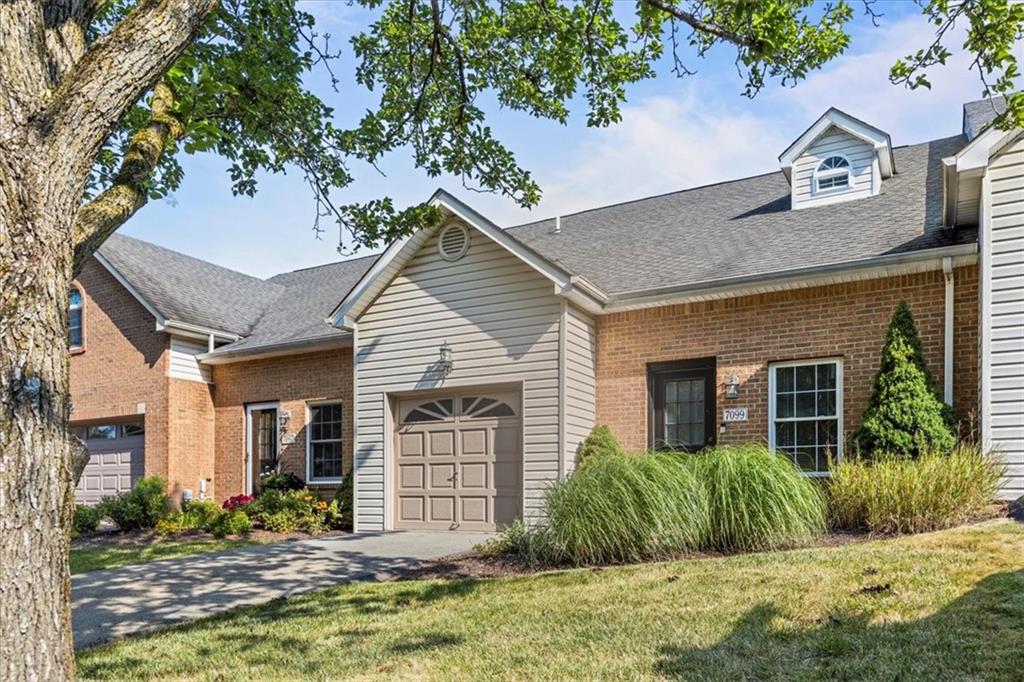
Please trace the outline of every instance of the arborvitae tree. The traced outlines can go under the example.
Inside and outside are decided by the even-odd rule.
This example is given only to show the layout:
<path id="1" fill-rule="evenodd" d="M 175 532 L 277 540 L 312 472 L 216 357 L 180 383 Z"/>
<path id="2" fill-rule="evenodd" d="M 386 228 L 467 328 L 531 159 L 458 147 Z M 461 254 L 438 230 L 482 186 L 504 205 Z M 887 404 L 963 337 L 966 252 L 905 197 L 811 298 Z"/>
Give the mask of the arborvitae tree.
<path id="1" fill-rule="evenodd" d="M 906 301 L 901 301 L 895 311 L 889 325 L 882 354 L 880 371 L 875 378 L 869 403 L 860 426 L 854 433 L 852 439 L 856 449 L 867 455 L 886 453 L 914 458 L 925 452 L 949 451 L 956 442 L 951 425 L 951 412 L 941 399 L 934 380 L 925 363 L 917 329 Z"/>
<path id="2" fill-rule="evenodd" d="M 606 455 L 620 455 L 625 453 L 623 448 L 608 426 L 604 425 L 596 425 L 580 447 L 579 454 L 579 460 L 581 464 L 591 457 Z"/>

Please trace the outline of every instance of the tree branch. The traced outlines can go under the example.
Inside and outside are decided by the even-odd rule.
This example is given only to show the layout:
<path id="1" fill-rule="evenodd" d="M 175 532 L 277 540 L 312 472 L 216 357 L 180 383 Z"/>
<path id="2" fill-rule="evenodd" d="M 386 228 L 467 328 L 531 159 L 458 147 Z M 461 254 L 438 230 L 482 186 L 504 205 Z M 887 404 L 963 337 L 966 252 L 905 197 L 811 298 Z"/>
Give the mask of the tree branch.
<path id="1" fill-rule="evenodd" d="M 759 46 L 756 42 L 745 36 L 712 23 L 707 22 L 688 12 L 672 4 L 668 4 L 659 0 L 640 0 L 645 4 L 660 10 L 689 25 L 694 29 L 700 32 L 710 34 L 728 42 L 753 50 L 758 50 Z"/>
<path id="2" fill-rule="evenodd" d="M 43 13 L 47 59 L 47 67 L 51 88 L 59 83 L 62 76 L 82 55 L 86 49 L 86 31 L 100 3 L 99 0 L 47 0 L 43 5 Z"/>
<path id="3" fill-rule="evenodd" d="M 154 88 L 150 104 L 151 112 L 149 124 L 133 135 L 112 185 L 90 202 L 82 206 L 77 213 L 73 229 L 75 249 L 74 272 L 78 273 L 86 261 L 112 233 L 147 203 L 149 181 L 166 147 L 181 137 L 185 127 L 175 113 L 175 101 L 173 92 L 167 82 L 161 81 Z"/>
<path id="4" fill-rule="evenodd" d="M 217 0 L 143 0 L 109 33 L 96 41 L 62 78 L 39 125 L 49 129 L 49 163 L 71 165 L 73 173 L 82 178 L 82 185 L 69 186 L 65 191 L 81 192 L 91 164 L 109 132 L 146 90 L 151 88 L 196 36 L 206 19 L 217 5 Z"/>
<path id="5" fill-rule="evenodd" d="M 47 90 L 47 69 L 45 61 L 45 32 L 42 10 L 34 0 L 14 0 L 0 2 L 0 36 L 2 40 L 0 47 L 0 91 L 3 95 L 0 99 L 0 122 L 5 122 L 9 125 L 24 122 L 37 107 Z"/>

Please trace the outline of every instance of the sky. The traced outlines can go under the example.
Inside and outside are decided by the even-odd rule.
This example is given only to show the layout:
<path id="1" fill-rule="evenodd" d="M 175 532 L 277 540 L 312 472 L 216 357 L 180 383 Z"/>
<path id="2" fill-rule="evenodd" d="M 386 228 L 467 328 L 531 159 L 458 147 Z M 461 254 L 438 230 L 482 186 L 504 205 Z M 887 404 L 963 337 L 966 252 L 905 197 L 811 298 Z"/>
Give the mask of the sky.
<path id="1" fill-rule="evenodd" d="M 680 79 L 670 73 L 670 64 L 660 64 L 658 77 L 630 88 L 621 123 L 606 129 L 588 129 L 581 107 L 565 126 L 509 111 L 495 111 L 488 122 L 542 187 L 543 199 L 531 210 L 523 210 L 507 198 L 465 190 L 455 177 L 432 178 L 414 168 L 407 155 L 397 151 L 380 165 L 383 172 L 355 165 L 357 181 L 334 196 L 342 203 L 391 196 L 399 207 L 425 201 L 439 186 L 451 192 L 501 226 L 510 226 L 594 207 L 777 170 L 779 154 L 832 105 L 888 132 L 896 147 L 960 133 L 963 102 L 980 98 L 981 84 L 964 53 L 956 53 L 946 66 L 931 70 L 932 90 L 911 91 L 888 83 L 888 71 L 894 60 L 930 43 L 934 30 L 910 0 L 882 0 L 874 7 L 883 14 L 875 28 L 869 18 L 860 15 L 851 27 L 852 40 L 847 52 L 794 87 L 769 86 L 751 101 L 742 95 L 743 82 L 733 66 L 734 52 L 723 46 L 701 61 L 694 56 L 686 64 L 698 73 Z M 213 155 L 184 157 L 185 180 L 173 196 L 146 205 L 119 231 L 223 266 L 261 277 L 340 260 L 336 230 L 329 227 L 319 240 L 313 232 L 314 204 L 299 172 L 262 176 L 255 198 L 232 196 L 226 161 Z M 334 108 L 339 125 L 353 125 L 375 99 L 353 81 L 354 61 L 346 39 L 366 27 L 371 15 L 340 0 L 318 0 L 299 3 L 317 18 L 318 31 L 332 34 L 331 47 L 346 48 L 334 71 L 342 78 L 339 94 L 332 92 L 323 73 L 310 74 L 306 84 Z"/>

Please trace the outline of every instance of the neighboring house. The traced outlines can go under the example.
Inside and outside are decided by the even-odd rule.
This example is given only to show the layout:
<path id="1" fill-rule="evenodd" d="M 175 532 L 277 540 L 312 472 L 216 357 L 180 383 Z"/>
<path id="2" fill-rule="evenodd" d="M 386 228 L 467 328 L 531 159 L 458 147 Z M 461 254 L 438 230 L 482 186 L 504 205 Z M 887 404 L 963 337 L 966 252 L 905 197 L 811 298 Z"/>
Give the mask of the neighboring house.
<path id="1" fill-rule="evenodd" d="M 927 362 L 958 417 L 999 450 L 1008 467 L 1001 494 L 1010 500 L 1024 496 L 1024 132 L 989 128 L 1001 102 L 966 104 L 962 135 L 894 148 L 885 132 L 832 108 L 782 153 L 779 172 L 667 194 L 504 229 L 441 190 L 431 200 L 446 213 L 440 226 L 395 242 L 382 254 L 258 280 L 127 237 L 113 236 L 83 272 L 71 305 L 73 420 L 95 454 L 77 493 L 84 501 L 125 488 L 142 472 L 165 475 L 174 492 L 221 499 L 255 489 L 262 471 L 280 467 L 329 492 L 355 466 L 356 529 L 493 529 L 521 516 L 537 519 L 546 487 L 573 470 L 579 445 L 595 423 L 608 424 L 628 448 L 697 448 L 762 439 L 815 476 L 825 473 L 828 454 L 841 456 L 868 400 L 889 318 L 900 299 L 908 300 L 919 328 Z"/>

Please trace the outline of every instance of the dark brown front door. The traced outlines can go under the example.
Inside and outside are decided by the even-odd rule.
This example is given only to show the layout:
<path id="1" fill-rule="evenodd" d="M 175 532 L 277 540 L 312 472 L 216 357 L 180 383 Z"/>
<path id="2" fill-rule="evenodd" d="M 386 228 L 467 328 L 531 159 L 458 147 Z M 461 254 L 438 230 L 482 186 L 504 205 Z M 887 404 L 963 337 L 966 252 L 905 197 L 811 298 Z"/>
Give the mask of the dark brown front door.
<path id="1" fill-rule="evenodd" d="M 649 366 L 650 445 L 656 449 L 696 451 L 716 443 L 716 379 L 714 358 L 707 359 L 653 364 Z"/>

